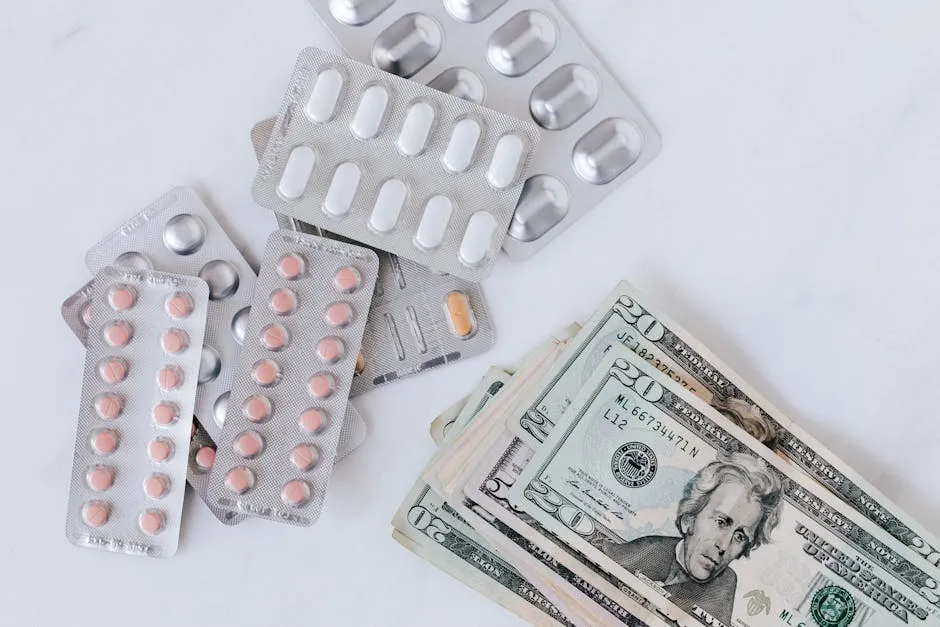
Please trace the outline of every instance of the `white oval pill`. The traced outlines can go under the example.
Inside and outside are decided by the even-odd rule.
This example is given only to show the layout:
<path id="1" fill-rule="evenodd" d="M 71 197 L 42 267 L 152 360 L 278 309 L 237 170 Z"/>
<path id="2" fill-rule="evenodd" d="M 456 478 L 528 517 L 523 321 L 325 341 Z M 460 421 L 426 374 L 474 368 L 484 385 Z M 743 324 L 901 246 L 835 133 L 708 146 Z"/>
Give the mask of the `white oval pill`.
<path id="1" fill-rule="evenodd" d="M 492 187 L 503 190 L 515 181 L 524 151 L 525 144 L 521 138 L 512 134 L 507 134 L 500 138 L 494 151 L 487 174 L 487 178 Z"/>
<path id="2" fill-rule="evenodd" d="M 373 85 L 366 89 L 361 98 L 356 113 L 350 126 L 353 133 L 359 138 L 364 140 L 373 138 L 377 134 L 384 116 L 389 97 L 387 90 L 378 85 Z"/>
<path id="3" fill-rule="evenodd" d="M 357 191 L 361 173 L 359 167 L 355 164 L 348 161 L 339 165 L 334 173 L 323 204 L 323 210 L 330 215 L 337 217 L 345 216 L 349 211 Z"/>
<path id="4" fill-rule="evenodd" d="M 453 209 L 453 205 L 450 199 L 444 196 L 437 195 L 427 201 L 422 217 L 414 238 L 415 245 L 424 250 L 432 250 L 438 247 L 443 240 Z"/>
<path id="5" fill-rule="evenodd" d="M 395 228 L 401 210 L 407 196 L 407 186 L 401 181 L 397 179 L 389 179 L 382 186 L 376 199 L 369 221 L 369 226 L 378 233 L 389 233 Z"/>
<path id="6" fill-rule="evenodd" d="M 320 123 L 330 120 L 334 114 L 344 81 L 340 72 L 333 68 L 329 68 L 320 73 L 317 78 L 305 107 L 305 113 L 312 121 Z"/>
<path id="7" fill-rule="evenodd" d="M 283 198 L 290 200 L 294 200 L 300 197 L 303 193 L 311 176 L 315 161 L 315 153 L 309 146 L 299 145 L 292 150 L 288 158 L 278 186 L 278 191 Z"/>
<path id="8" fill-rule="evenodd" d="M 407 156 L 417 156 L 424 151 L 433 123 L 435 115 L 434 110 L 430 105 L 424 102 L 417 102 L 412 104 L 407 113 L 397 143 L 399 150 Z"/>
<path id="9" fill-rule="evenodd" d="M 469 221 L 459 248 L 459 258 L 462 263 L 471 267 L 476 267 L 482 264 L 488 258 L 494 235 L 497 230 L 497 221 L 489 212 L 481 211 L 472 215 Z"/>
<path id="10" fill-rule="evenodd" d="M 469 165 L 472 160 L 481 132 L 481 128 L 475 120 L 467 118 L 460 121 L 454 126 L 448 145 L 442 158 L 443 166 L 453 173 L 463 172 Z"/>

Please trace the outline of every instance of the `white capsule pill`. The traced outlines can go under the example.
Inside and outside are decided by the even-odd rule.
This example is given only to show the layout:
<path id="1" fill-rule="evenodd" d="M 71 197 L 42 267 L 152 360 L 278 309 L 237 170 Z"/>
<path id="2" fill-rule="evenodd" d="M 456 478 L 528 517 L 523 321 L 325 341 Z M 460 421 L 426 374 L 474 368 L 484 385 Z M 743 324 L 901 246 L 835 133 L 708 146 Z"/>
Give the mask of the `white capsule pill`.
<path id="1" fill-rule="evenodd" d="M 487 174 L 487 178 L 492 187 L 503 190 L 515 181 L 524 151 L 525 144 L 521 138 L 516 135 L 508 134 L 500 138 L 494 151 Z"/>
<path id="2" fill-rule="evenodd" d="M 337 69 L 329 68 L 320 73 L 317 77 L 313 88 L 305 107 L 305 113 L 312 121 L 320 123 L 328 121 L 333 117 L 343 86 L 343 77 Z"/>
<path id="3" fill-rule="evenodd" d="M 339 165 L 334 173 L 323 204 L 323 209 L 326 213 L 335 217 L 345 216 L 349 211 L 357 191 L 361 173 L 359 167 L 355 164 L 348 161 Z"/>
<path id="4" fill-rule="evenodd" d="M 407 196 L 407 187 L 403 182 L 397 179 L 389 179 L 382 186 L 376 199 L 369 221 L 369 226 L 377 232 L 383 234 L 391 232 L 396 226 L 400 212 Z"/>
<path id="5" fill-rule="evenodd" d="M 481 132 L 481 128 L 475 120 L 467 118 L 460 121 L 454 126 L 448 145 L 442 158 L 443 166 L 453 173 L 463 172 L 470 164 L 473 158 Z"/>
<path id="6" fill-rule="evenodd" d="M 477 267 L 485 261 L 489 255 L 492 242 L 497 230 L 497 221 L 489 212 L 481 211 L 472 215 L 469 221 L 459 248 L 459 257 L 462 263 L 471 267 Z"/>
<path id="7" fill-rule="evenodd" d="M 359 138 L 364 140 L 373 138 L 377 134 L 384 116 L 389 97 L 387 90 L 379 85 L 372 85 L 365 90 L 360 100 L 356 113 L 350 126 L 353 133 Z"/>
<path id="8" fill-rule="evenodd" d="M 451 200 L 444 196 L 437 195 L 427 201 L 422 217 L 414 238 L 415 245 L 424 250 L 435 250 L 442 242 L 452 213 L 453 207 Z"/>
<path id="9" fill-rule="evenodd" d="M 407 156 L 417 156 L 424 151 L 435 117 L 434 109 L 425 102 L 417 102 L 412 104 L 407 113 L 397 143 L 399 150 Z"/>
<path id="10" fill-rule="evenodd" d="M 288 158 L 278 186 L 278 191 L 284 199 L 294 200 L 300 197 L 303 193 L 311 176 L 315 161 L 315 154 L 312 148 L 301 144 L 292 150 Z"/>

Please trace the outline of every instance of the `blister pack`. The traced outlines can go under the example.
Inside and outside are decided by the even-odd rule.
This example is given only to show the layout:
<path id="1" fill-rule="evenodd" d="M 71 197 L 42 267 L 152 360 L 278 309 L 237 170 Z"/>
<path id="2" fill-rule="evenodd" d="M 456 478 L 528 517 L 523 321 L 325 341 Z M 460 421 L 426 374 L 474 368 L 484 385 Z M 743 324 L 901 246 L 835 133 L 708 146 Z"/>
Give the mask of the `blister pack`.
<path id="1" fill-rule="evenodd" d="M 341 242 L 278 229 L 267 241 L 243 346 L 214 466 L 210 474 L 209 497 L 215 503 L 240 512 L 307 527 L 318 519 L 333 467 L 355 365 L 378 272 L 378 259 L 371 250 Z"/>
<path id="2" fill-rule="evenodd" d="M 539 137 L 536 124 L 525 122 L 345 58 L 314 48 L 307 48 L 300 55 L 252 188 L 255 200 L 264 207 L 417 262 L 438 271 L 479 282 L 489 274 L 508 228 Z"/>
<path id="3" fill-rule="evenodd" d="M 76 545 L 163 558 L 176 553 L 185 485 L 188 448 L 202 344 L 207 317 L 209 287 L 198 278 L 141 270 L 106 268 L 96 275 L 90 320 L 65 535 Z"/>
<path id="4" fill-rule="evenodd" d="M 543 247 L 659 154 L 661 139 L 652 124 L 553 0 L 444 0 L 438 3 L 421 0 L 309 0 L 317 13 L 352 58 L 522 119 L 535 121 L 541 129 L 541 140 L 502 249 L 513 259 L 524 259 Z"/>
<path id="5" fill-rule="evenodd" d="M 61 314 L 66 323 L 83 345 L 87 344 L 88 327 L 91 319 L 91 303 L 94 290 L 94 279 L 91 279 L 63 302 L 61 308 Z"/>
<path id="6" fill-rule="evenodd" d="M 216 444 L 198 421 L 194 420 L 190 440 L 187 473 L 187 480 L 193 488 L 196 493 L 206 504 L 219 521 L 227 525 L 234 525 L 243 521 L 248 516 L 220 506 L 207 498 L 207 492 L 209 480 L 209 474 L 215 462 L 216 454 Z"/>
<path id="7" fill-rule="evenodd" d="M 196 406 L 196 413 L 211 436 L 216 439 L 221 431 L 220 419 L 224 419 L 224 406 L 231 386 L 232 374 L 236 365 L 255 282 L 255 274 L 235 245 L 192 188 L 179 187 L 172 190 L 118 228 L 90 249 L 86 257 L 86 264 L 93 273 L 108 265 L 141 269 L 153 269 L 203 278 L 210 287 L 209 316 L 199 375 Z"/>
<path id="8" fill-rule="evenodd" d="M 362 343 L 361 359 L 357 361 L 356 375 L 353 381 L 351 396 L 358 396 L 378 386 L 465 358 L 483 353 L 490 349 L 495 341 L 493 326 L 481 288 L 478 284 L 451 276 L 438 274 L 415 262 L 384 251 L 376 251 L 380 266 L 379 276 Z M 334 239 L 346 239 L 296 219 L 278 215 L 279 225 L 283 228 Z M 252 140 L 259 158 L 276 120 L 272 118 L 256 124 L 252 131 Z"/>

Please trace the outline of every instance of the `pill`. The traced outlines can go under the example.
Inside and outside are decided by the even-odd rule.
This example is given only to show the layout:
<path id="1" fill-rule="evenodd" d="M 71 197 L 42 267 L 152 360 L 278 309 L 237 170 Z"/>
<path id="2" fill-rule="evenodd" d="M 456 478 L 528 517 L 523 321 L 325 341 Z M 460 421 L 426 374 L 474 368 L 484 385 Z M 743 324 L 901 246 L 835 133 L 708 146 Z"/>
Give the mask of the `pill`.
<path id="1" fill-rule="evenodd" d="M 110 514 L 110 507 L 107 503 L 100 501 L 89 501 L 83 505 L 82 512 L 82 517 L 85 523 L 92 527 L 100 527 L 107 522 Z"/>
<path id="2" fill-rule="evenodd" d="M 194 458 L 197 468 L 204 471 L 211 469 L 215 462 L 216 454 L 215 449 L 209 446 L 204 446 L 199 448 Z"/>
<path id="3" fill-rule="evenodd" d="M 308 470 L 314 467 L 317 463 L 319 459 L 319 451 L 316 446 L 309 444 L 302 444 L 295 447 L 292 451 L 290 457 L 291 463 L 300 470 Z"/>
<path id="4" fill-rule="evenodd" d="M 179 418 L 179 408 L 175 403 L 164 401 L 156 404 L 151 411 L 153 421 L 160 426 L 169 426 L 174 424 Z"/>
<path id="5" fill-rule="evenodd" d="M 317 354 L 326 364 L 333 364 L 340 360 L 345 355 L 345 345 L 339 338 L 330 336 L 322 339 L 318 342 L 317 349 Z"/>
<path id="6" fill-rule="evenodd" d="M 187 318 L 192 312 L 194 306 L 192 298 L 189 294 L 182 292 L 176 292 L 167 298 L 165 305 L 166 313 L 172 318 L 177 320 Z"/>
<path id="7" fill-rule="evenodd" d="M 269 301 L 269 306 L 272 312 L 278 315 L 288 315 L 294 312 L 296 307 L 296 296 L 293 291 L 285 288 L 279 288 L 271 293 Z"/>
<path id="8" fill-rule="evenodd" d="M 147 535 L 152 536 L 159 534 L 164 529 L 165 523 L 165 515 L 161 510 L 149 509 L 140 514 L 138 521 L 140 530 Z"/>
<path id="9" fill-rule="evenodd" d="M 209 290 L 209 301 L 225 300 L 236 293 L 240 284 L 240 276 L 235 266 L 228 261 L 220 259 L 215 259 L 205 264 L 196 275 L 207 283 Z"/>
<path id="10" fill-rule="evenodd" d="M 361 281 L 361 277 L 359 273 L 355 268 L 346 266 L 340 269 L 334 274 L 334 285 L 339 292 L 348 293 L 355 291 L 359 286 Z"/>
<path id="11" fill-rule="evenodd" d="M 127 377 L 128 365 L 124 359 L 115 357 L 111 357 L 103 360 L 99 364 L 99 375 L 104 382 L 110 384 L 115 384 L 121 382 Z"/>
<path id="12" fill-rule="evenodd" d="M 90 326 L 91 322 L 92 310 L 92 303 L 88 302 L 84 307 L 82 307 L 80 316 L 82 323 L 86 328 Z"/>
<path id="13" fill-rule="evenodd" d="M 361 351 L 357 356 L 355 367 L 355 374 L 360 374 L 364 369 L 365 365 L 364 358 Z"/>
<path id="14" fill-rule="evenodd" d="M 266 420 L 270 417 L 272 408 L 271 402 L 267 397 L 259 395 L 255 395 L 247 398 L 243 405 L 243 413 L 249 421 L 256 423 L 262 422 Z"/>
<path id="15" fill-rule="evenodd" d="M 102 332 L 103 338 L 107 344 L 113 347 L 121 347 L 128 344 L 132 336 L 132 328 L 126 321 L 115 321 L 107 323 Z"/>
<path id="16" fill-rule="evenodd" d="M 233 442 L 233 449 L 235 453 L 246 459 L 250 459 L 260 454 L 263 448 L 264 441 L 261 435 L 254 431 L 245 431 L 238 435 Z"/>
<path id="17" fill-rule="evenodd" d="M 174 328 L 164 332 L 161 337 L 161 345 L 164 352 L 168 354 L 175 355 L 183 352 L 189 346 L 189 338 L 187 333 L 183 330 Z"/>
<path id="18" fill-rule="evenodd" d="M 281 374 L 280 368 L 278 364 L 272 360 L 266 359 L 258 360 L 253 366 L 252 371 L 252 378 L 257 384 L 263 387 L 269 387 L 277 384 L 280 378 Z"/>
<path id="19" fill-rule="evenodd" d="M 243 344 L 247 328 L 251 306 L 240 309 L 234 316 L 232 317 L 231 327 L 233 336 L 239 344 Z"/>
<path id="20" fill-rule="evenodd" d="M 110 393 L 103 393 L 96 397 L 94 403 L 95 411 L 100 418 L 107 419 L 115 419 L 120 415 L 123 409 L 124 399 L 118 395 Z"/>
<path id="21" fill-rule="evenodd" d="M 525 144 L 521 138 L 512 134 L 507 134 L 500 138 L 494 151 L 487 174 L 488 181 L 494 188 L 503 189 L 511 185 L 515 180 L 523 157 Z"/>
<path id="22" fill-rule="evenodd" d="M 282 489 L 281 494 L 282 501 L 288 506 L 297 507 L 304 505 L 310 499 L 310 489 L 308 484 L 302 480 L 293 480 L 286 483 Z"/>
<path id="23" fill-rule="evenodd" d="M 415 244 L 420 248 L 427 251 L 436 249 L 442 243 L 452 213 L 453 205 L 448 197 L 437 195 L 429 199 L 425 206 L 423 214 L 414 238 Z"/>
<path id="24" fill-rule="evenodd" d="M 228 404 L 230 397 L 230 391 L 226 391 L 219 395 L 213 403 L 212 412 L 213 421 L 219 428 L 223 428 L 225 421 Z"/>
<path id="25" fill-rule="evenodd" d="M 136 251 L 128 251 L 121 254 L 115 259 L 113 264 L 115 267 L 132 270 L 145 271 L 153 270 L 153 265 L 150 259 L 146 256 Z"/>
<path id="26" fill-rule="evenodd" d="M 382 234 L 391 232 L 396 226 L 402 208 L 407 197 L 408 188 L 403 181 L 394 178 L 386 181 L 382 184 L 374 204 L 368 223 L 371 229 Z"/>
<path id="27" fill-rule="evenodd" d="M 354 135 L 363 140 L 372 138 L 377 134 L 386 110 L 389 98 L 387 90 L 379 85 L 370 85 L 363 93 L 350 127 Z"/>
<path id="28" fill-rule="evenodd" d="M 446 295 L 445 302 L 445 309 L 452 333 L 459 338 L 465 338 L 471 335 L 475 329 L 476 325 L 475 317 L 466 294 L 461 291 L 451 291 Z"/>
<path id="29" fill-rule="evenodd" d="M 454 127 L 449 141 L 442 159 L 443 166 L 452 173 L 460 173 L 467 169 L 473 158 L 481 132 L 480 125 L 473 119 L 466 118 L 459 121 Z"/>
<path id="30" fill-rule="evenodd" d="M 243 494 L 252 488 L 255 482 L 254 473 L 246 467 L 239 466 L 232 469 L 226 474 L 225 483 L 226 487 L 231 491 L 237 494 Z"/>
<path id="31" fill-rule="evenodd" d="M 344 81 L 342 74 L 334 68 L 328 68 L 318 74 L 305 107 L 305 112 L 308 118 L 315 122 L 321 123 L 329 120 L 333 117 L 342 89 Z"/>
<path id="32" fill-rule="evenodd" d="M 353 322 L 353 311 L 349 304 L 345 302 L 335 302 L 330 304 L 327 308 L 323 319 L 331 326 L 338 328 L 344 328 Z"/>
<path id="33" fill-rule="evenodd" d="M 472 267 L 479 266 L 489 257 L 497 227 L 496 219 L 489 213 L 485 211 L 480 211 L 473 214 L 468 222 L 458 253 L 460 261 L 465 265 Z"/>
<path id="34" fill-rule="evenodd" d="M 112 486 L 114 477 L 114 470 L 111 466 L 97 465 L 89 468 L 86 474 L 86 483 L 91 490 L 98 492 L 102 492 L 107 490 Z"/>
<path id="35" fill-rule="evenodd" d="M 109 292 L 108 299 L 109 305 L 116 311 L 125 311 L 131 309 L 136 302 L 137 294 L 133 287 L 120 285 L 112 287 Z"/>
<path id="36" fill-rule="evenodd" d="M 194 416 L 194 420 L 191 424 L 191 430 L 190 437 L 192 438 L 196 435 L 197 429 L 197 424 Z"/>
<path id="37" fill-rule="evenodd" d="M 164 497 L 168 491 L 169 483 L 167 476 L 160 473 L 153 473 L 144 480 L 143 487 L 144 492 L 149 498 L 156 499 Z"/>
<path id="38" fill-rule="evenodd" d="M 280 351 L 288 345 L 289 341 L 289 336 L 287 331 L 282 325 L 276 324 L 268 324 L 260 331 L 260 342 L 267 350 L 274 351 Z"/>
<path id="39" fill-rule="evenodd" d="M 147 448 L 149 458 L 154 462 L 163 462 L 169 460 L 173 453 L 173 445 L 167 438 L 157 438 L 150 441 Z"/>
<path id="40" fill-rule="evenodd" d="M 322 431 L 327 425 L 329 421 L 327 414 L 322 409 L 310 408 L 301 413 L 299 421 L 299 425 L 302 430 L 309 433 L 316 433 Z"/>
<path id="41" fill-rule="evenodd" d="M 181 370 L 175 366 L 165 366 L 158 371 L 157 376 L 157 384 L 162 391 L 170 391 L 176 389 L 182 385 L 183 381 L 183 375 Z"/>
<path id="42" fill-rule="evenodd" d="M 323 209 L 327 214 L 337 218 L 345 216 L 350 210 L 358 188 L 361 172 L 356 164 L 349 162 L 344 162 L 337 167 L 333 175 L 324 200 Z"/>
<path id="43" fill-rule="evenodd" d="M 407 156 L 417 156 L 423 152 L 434 121 L 435 113 L 433 108 L 426 102 L 416 102 L 409 107 L 397 141 L 397 145 L 400 151 Z"/>
<path id="44" fill-rule="evenodd" d="M 308 384 L 309 393 L 315 398 L 324 399 L 328 397 L 333 393 L 335 386 L 335 379 L 332 374 L 320 372 L 316 374 L 309 379 Z"/>
<path id="45" fill-rule="evenodd" d="M 221 372 L 222 363 L 221 358 L 216 350 L 208 345 L 204 345 L 201 350 L 200 363 L 197 375 L 198 384 L 205 383 L 213 380 L 217 378 Z"/>
<path id="46" fill-rule="evenodd" d="M 316 157 L 313 149 L 305 145 L 298 145 L 290 152 L 278 185 L 278 193 L 287 200 L 295 200 L 301 197 L 306 188 L 314 168 Z"/>
<path id="47" fill-rule="evenodd" d="M 296 253 L 288 253 L 281 257 L 277 265 L 277 271 L 280 276 L 285 279 L 290 280 L 296 279 L 304 273 L 305 269 L 305 262 L 303 257 Z"/>
<path id="48" fill-rule="evenodd" d="M 183 256 L 191 255 L 199 250 L 205 242 L 206 229 L 201 220 L 197 217 L 190 214 L 181 213 L 167 221 L 163 234 L 163 242 L 168 249 L 177 254 Z"/>
<path id="49" fill-rule="evenodd" d="M 115 451 L 118 446 L 119 440 L 118 432 L 108 429 L 102 429 L 92 432 L 90 440 L 90 445 L 94 453 L 101 455 L 107 455 Z"/>

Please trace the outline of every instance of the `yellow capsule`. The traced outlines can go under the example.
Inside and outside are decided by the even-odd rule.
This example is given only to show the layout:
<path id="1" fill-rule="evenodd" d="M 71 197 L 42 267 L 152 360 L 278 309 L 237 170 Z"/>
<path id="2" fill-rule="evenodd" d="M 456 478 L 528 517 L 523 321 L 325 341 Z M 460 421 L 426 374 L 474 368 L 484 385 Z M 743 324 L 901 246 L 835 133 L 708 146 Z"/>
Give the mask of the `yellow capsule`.
<path id="1" fill-rule="evenodd" d="M 361 373 L 364 369 L 365 364 L 363 356 L 361 352 L 358 355 L 356 360 L 354 373 L 357 375 Z"/>
<path id="2" fill-rule="evenodd" d="M 452 333 L 457 337 L 462 339 L 470 336 L 475 330 L 476 324 L 474 314 L 467 297 L 465 293 L 461 291 L 452 291 L 447 294 L 445 301 L 445 309 Z"/>

